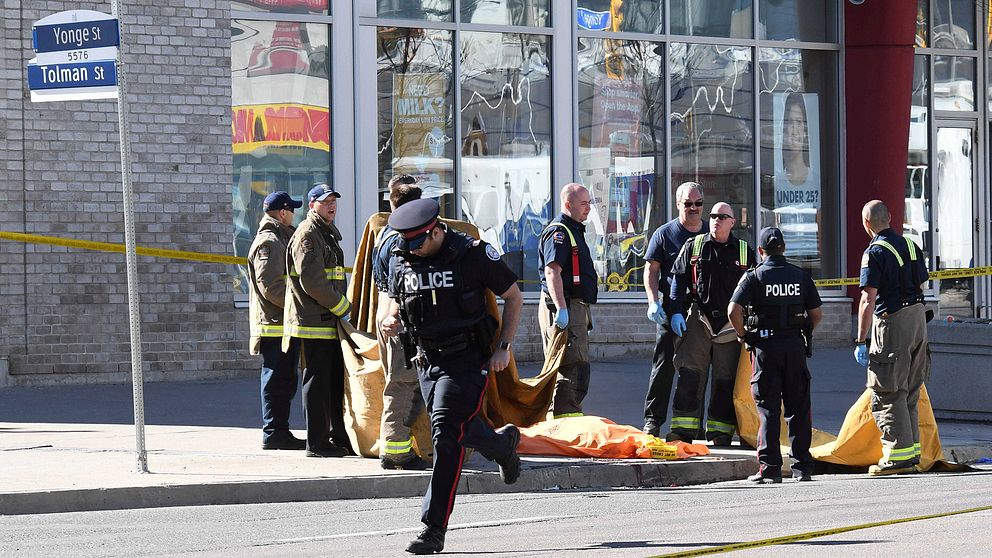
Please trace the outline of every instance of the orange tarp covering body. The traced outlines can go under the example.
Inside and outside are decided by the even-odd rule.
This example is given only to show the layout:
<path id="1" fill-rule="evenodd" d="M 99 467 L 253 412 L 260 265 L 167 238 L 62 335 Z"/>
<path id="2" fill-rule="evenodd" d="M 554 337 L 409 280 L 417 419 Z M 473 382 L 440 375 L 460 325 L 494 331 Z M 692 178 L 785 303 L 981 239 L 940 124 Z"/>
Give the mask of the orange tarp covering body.
<path id="1" fill-rule="evenodd" d="M 632 426 L 619 425 L 608 419 L 594 416 L 581 416 L 548 420 L 521 430 L 521 437 L 517 453 L 535 455 L 557 455 L 599 458 L 651 458 L 651 451 L 648 446 L 651 441 L 651 436 Z M 687 444 L 681 442 L 673 445 L 677 445 L 680 458 L 710 454 L 709 449 L 703 444 Z"/>

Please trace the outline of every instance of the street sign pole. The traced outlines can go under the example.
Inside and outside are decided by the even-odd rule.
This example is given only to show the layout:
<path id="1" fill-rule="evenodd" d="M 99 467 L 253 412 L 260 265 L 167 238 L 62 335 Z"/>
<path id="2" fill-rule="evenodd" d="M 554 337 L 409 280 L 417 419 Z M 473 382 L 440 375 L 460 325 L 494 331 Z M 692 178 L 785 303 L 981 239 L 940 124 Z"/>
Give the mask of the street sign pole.
<path id="1" fill-rule="evenodd" d="M 131 155 L 128 116 L 128 106 L 126 102 L 126 82 L 123 59 L 124 35 L 122 28 L 117 60 L 117 93 L 122 172 L 125 237 L 125 251 L 131 345 L 131 359 L 134 417 L 136 437 L 136 470 L 140 473 L 148 473 L 147 454 L 145 445 L 142 348 L 138 282 L 137 278 L 133 195 L 131 168 Z M 117 19 L 121 28 L 120 0 L 112 0 L 112 16 Z"/>

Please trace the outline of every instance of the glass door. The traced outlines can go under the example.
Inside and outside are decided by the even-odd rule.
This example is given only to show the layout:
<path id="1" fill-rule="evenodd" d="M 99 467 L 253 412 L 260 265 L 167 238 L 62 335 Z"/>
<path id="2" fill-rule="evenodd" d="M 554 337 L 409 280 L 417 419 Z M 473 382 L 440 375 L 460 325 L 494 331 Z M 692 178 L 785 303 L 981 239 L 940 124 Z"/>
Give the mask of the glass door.
<path id="1" fill-rule="evenodd" d="M 947 122 L 937 122 L 934 159 L 935 215 L 936 268 L 940 270 L 969 268 L 975 265 L 976 232 L 975 189 L 977 168 L 975 155 L 976 131 L 974 122 Z M 975 277 L 938 280 L 935 286 L 939 298 L 941 316 L 973 317 L 975 306 Z"/>

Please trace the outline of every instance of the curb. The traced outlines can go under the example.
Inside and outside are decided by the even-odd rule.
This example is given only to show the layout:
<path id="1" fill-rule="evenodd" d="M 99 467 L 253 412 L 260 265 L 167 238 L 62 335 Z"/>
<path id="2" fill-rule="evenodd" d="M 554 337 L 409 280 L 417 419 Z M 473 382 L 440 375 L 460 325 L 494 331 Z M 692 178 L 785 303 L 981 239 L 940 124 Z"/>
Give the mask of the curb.
<path id="1" fill-rule="evenodd" d="M 7 493 L 0 494 L 0 515 L 21 515 L 183 506 L 279 503 L 351 499 L 421 497 L 430 474 L 414 473 L 349 477 L 134 487 Z M 679 461 L 627 460 L 622 462 L 578 460 L 572 463 L 547 465 L 528 464 L 517 483 L 506 486 L 494 473 L 468 472 L 463 474 L 458 487 L 458 494 L 481 494 L 535 492 L 554 490 L 663 487 L 692 485 L 743 479 L 757 471 L 757 462 L 752 458 L 730 458 Z"/>

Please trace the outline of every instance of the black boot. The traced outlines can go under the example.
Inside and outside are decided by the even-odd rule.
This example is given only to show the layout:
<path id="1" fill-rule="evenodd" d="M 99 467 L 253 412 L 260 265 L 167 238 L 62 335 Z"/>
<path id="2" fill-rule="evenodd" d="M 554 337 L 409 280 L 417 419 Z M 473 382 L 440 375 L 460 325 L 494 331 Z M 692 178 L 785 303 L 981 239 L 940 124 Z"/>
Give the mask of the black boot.
<path id="1" fill-rule="evenodd" d="M 508 442 L 511 451 L 509 456 L 495 460 L 499 467 L 500 471 L 500 475 L 505 484 L 513 484 L 518 480 L 521 470 L 521 462 L 519 456 L 516 451 L 520 438 L 520 433 L 518 428 L 512 424 L 508 424 L 496 430 L 496 433 L 508 437 Z"/>
<path id="2" fill-rule="evenodd" d="M 442 528 L 427 526 L 422 531 L 415 539 L 408 544 L 406 551 L 413 554 L 420 555 L 439 553 L 443 550 L 446 530 Z"/>

